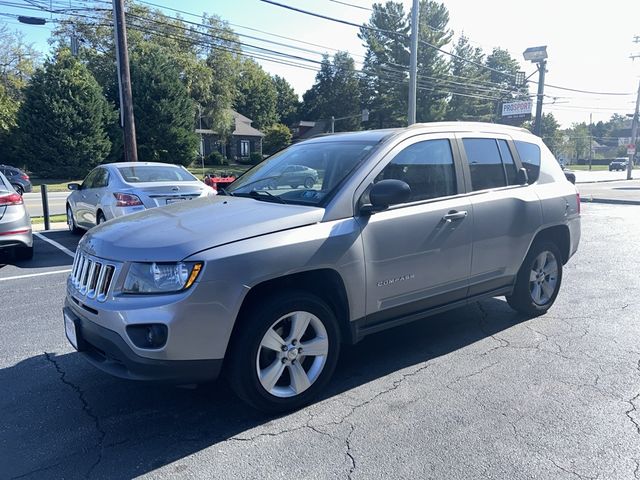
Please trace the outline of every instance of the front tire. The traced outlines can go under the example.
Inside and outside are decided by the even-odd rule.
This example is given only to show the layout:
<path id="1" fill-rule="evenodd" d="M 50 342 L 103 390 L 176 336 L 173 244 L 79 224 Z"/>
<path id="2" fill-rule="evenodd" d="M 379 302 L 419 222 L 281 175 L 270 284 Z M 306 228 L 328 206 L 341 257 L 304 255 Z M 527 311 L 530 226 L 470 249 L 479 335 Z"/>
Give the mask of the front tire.
<path id="1" fill-rule="evenodd" d="M 256 304 L 245 313 L 232 341 L 228 374 L 231 386 L 239 397 L 258 410 L 272 414 L 298 409 L 314 400 L 328 383 L 335 369 L 340 349 L 340 332 L 334 312 L 319 298 L 305 292 L 290 291 Z"/>
<path id="2" fill-rule="evenodd" d="M 67 204 L 67 223 L 69 231 L 73 234 L 77 235 L 81 233 L 81 230 L 77 225 L 75 221 L 71 207 Z"/>
<path id="3" fill-rule="evenodd" d="M 518 273 L 514 290 L 512 295 L 506 297 L 509 304 L 513 309 L 528 316 L 537 316 L 545 314 L 555 301 L 561 285 L 563 269 L 561 253 L 555 243 L 547 241 L 540 241 L 533 244 L 524 261 Z"/>
<path id="4" fill-rule="evenodd" d="M 314 179 L 311 177 L 307 177 L 304 182 L 304 184 L 305 188 L 310 189 L 311 189 L 314 187 L 315 183 Z"/>
<path id="5" fill-rule="evenodd" d="M 24 192 L 24 190 L 22 186 L 18 184 L 14 184 L 13 187 L 16 192 L 17 193 L 21 196 L 23 196 Z"/>

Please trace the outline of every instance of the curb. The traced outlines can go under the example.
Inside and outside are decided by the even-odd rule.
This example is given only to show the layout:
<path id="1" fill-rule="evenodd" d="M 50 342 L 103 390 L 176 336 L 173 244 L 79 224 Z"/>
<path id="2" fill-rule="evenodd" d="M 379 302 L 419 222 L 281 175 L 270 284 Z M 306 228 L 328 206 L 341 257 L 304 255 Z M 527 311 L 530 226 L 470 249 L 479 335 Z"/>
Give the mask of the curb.
<path id="1" fill-rule="evenodd" d="M 640 200 L 631 200 L 617 199 L 595 198 L 581 198 L 581 203 L 595 203 L 606 204 L 629 205 L 633 205 L 640 206 Z"/>
<path id="2" fill-rule="evenodd" d="M 626 179 L 627 178 L 623 179 L 604 180 L 588 181 L 584 181 L 580 182 L 576 181 L 576 185 L 581 184 L 603 183 L 616 182 L 620 182 L 638 180 L 638 178 Z"/>

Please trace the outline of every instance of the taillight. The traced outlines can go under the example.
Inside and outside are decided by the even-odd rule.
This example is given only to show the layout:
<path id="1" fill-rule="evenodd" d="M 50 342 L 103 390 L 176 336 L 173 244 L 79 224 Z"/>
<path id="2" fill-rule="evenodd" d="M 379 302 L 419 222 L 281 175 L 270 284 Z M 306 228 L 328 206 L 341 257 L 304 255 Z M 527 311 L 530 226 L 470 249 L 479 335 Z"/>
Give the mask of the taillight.
<path id="1" fill-rule="evenodd" d="M 21 196 L 17 193 L 11 193 L 7 195 L 1 195 L 0 193 L 0 206 L 16 205 L 20 205 L 23 204 L 23 200 Z"/>
<path id="2" fill-rule="evenodd" d="M 140 206 L 144 204 L 141 201 L 138 196 L 132 194 L 118 193 L 113 194 L 117 201 L 116 206 L 121 207 Z"/>
<path id="3" fill-rule="evenodd" d="M 25 174 L 21 174 L 23 175 L 20 175 L 20 178 L 24 180 L 28 180 L 27 181 L 29 180 L 29 176 Z"/>

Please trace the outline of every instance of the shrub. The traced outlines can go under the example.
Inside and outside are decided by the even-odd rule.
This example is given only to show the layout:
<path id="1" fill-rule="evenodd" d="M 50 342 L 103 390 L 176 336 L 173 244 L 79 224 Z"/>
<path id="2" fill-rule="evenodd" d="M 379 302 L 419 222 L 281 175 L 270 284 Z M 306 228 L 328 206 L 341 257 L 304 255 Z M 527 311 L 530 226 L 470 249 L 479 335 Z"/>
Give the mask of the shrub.
<path id="1" fill-rule="evenodd" d="M 221 166 L 226 164 L 229 162 L 226 162 L 223 156 L 220 152 L 216 151 L 213 152 L 207 156 L 206 160 L 206 164 L 216 166 Z"/>
<path id="2" fill-rule="evenodd" d="M 263 161 L 263 155 L 257 152 L 252 152 L 250 155 L 249 159 L 249 163 L 253 165 L 257 165 Z"/>

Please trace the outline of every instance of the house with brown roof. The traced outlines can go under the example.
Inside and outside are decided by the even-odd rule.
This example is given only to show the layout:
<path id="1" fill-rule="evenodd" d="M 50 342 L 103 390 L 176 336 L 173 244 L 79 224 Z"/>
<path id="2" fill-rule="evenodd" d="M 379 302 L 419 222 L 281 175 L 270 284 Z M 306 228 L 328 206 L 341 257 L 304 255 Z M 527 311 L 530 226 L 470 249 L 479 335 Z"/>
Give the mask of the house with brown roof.
<path id="1" fill-rule="evenodd" d="M 195 132 L 201 135 L 201 152 L 206 157 L 215 151 L 222 153 L 224 157 L 233 160 L 237 160 L 248 159 L 252 153 L 256 152 L 262 155 L 262 141 L 265 134 L 252 126 L 252 120 L 233 110 L 230 111 L 233 119 L 233 130 L 226 142 L 222 141 L 220 137 L 216 132 L 209 128 L 197 128 Z M 205 127 L 210 123 L 204 116 L 201 120 Z"/>

